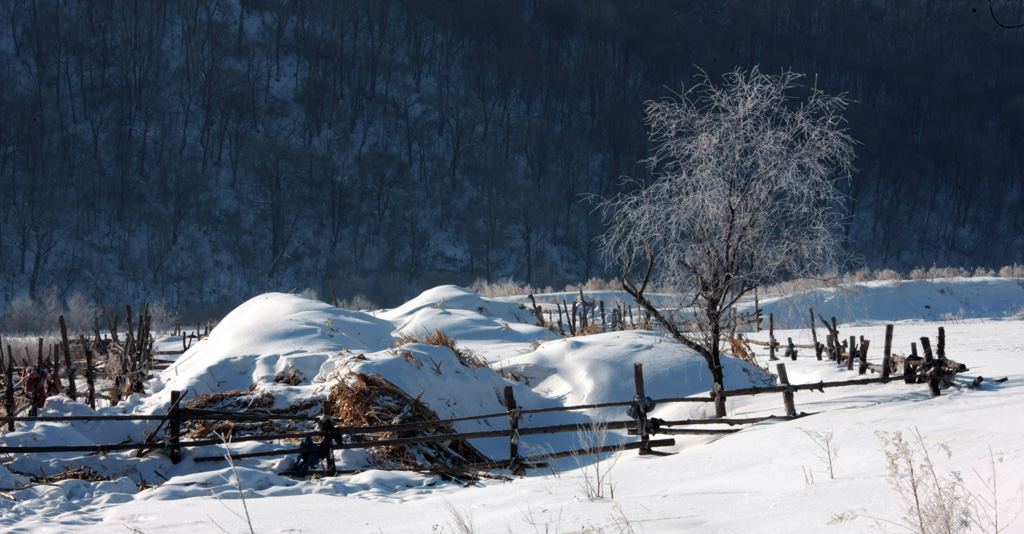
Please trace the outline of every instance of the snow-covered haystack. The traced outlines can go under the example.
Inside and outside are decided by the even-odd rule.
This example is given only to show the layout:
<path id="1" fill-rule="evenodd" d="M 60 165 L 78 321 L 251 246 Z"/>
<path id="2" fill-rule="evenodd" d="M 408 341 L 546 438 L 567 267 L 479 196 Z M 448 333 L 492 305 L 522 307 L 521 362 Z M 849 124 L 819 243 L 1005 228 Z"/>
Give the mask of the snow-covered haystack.
<path id="1" fill-rule="evenodd" d="M 541 345 L 536 351 L 511 358 L 503 362 L 504 369 L 525 377 L 538 394 L 559 399 L 566 405 L 594 404 L 627 401 L 635 395 L 633 367 L 636 362 L 642 364 L 645 381 L 645 394 L 652 398 L 675 398 L 707 393 L 712 389 L 712 379 L 704 359 L 695 352 L 680 345 L 667 336 L 646 331 L 623 331 L 550 341 Z M 774 377 L 762 370 L 738 359 L 722 355 L 726 389 L 733 389 L 774 384 Z M 607 408 L 590 412 L 599 419 L 612 420 L 624 418 L 625 408 Z M 688 415 L 675 413 L 686 408 L 679 405 L 662 407 L 655 415 L 665 418 Z"/>

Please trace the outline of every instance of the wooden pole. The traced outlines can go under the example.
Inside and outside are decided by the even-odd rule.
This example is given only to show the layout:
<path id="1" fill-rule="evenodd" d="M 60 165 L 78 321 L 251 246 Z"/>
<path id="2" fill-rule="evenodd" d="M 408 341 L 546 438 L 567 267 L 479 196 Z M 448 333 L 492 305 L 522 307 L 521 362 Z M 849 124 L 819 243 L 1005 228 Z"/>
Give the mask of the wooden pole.
<path id="1" fill-rule="evenodd" d="M 853 361 L 857 351 L 856 346 L 856 336 L 850 336 L 849 341 L 849 345 L 847 361 L 847 370 L 853 370 Z"/>
<path id="2" fill-rule="evenodd" d="M 835 358 L 838 364 L 841 355 L 841 347 L 837 325 L 837 321 L 835 316 L 831 316 L 831 320 L 833 339 L 835 354 Z"/>
<path id="3" fill-rule="evenodd" d="M 927 337 L 920 338 L 924 354 L 926 371 L 925 376 L 931 395 L 936 397 L 941 395 L 939 384 L 939 375 L 941 366 L 936 363 L 931 350 L 930 341 Z"/>
<path id="4" fill-rule="evenodd" d="M 61 333 L 65 367 L 66 371 L 68 384 L 66 392 L 67 396 L 73 400 L 77 400 L 77 394 L 75 380 L 75 369 L 72 363 L 66 325 L 63 315 L 59 315 L 59 322 Z"/>
<path id="5" fill-rule="evenodd" d="M 504 401 L 508 414 L 509 422 L 511 433 L 510 437 L 509 470 L 513 476 L 524 476 L 526 471 L 525 465 L 523 465 L 519 452 L 519 424 L 521 416 L 520 412 L 514 397 L 513 386 L 505 386 L 504 391 Z"/>
<path id="6" fill-rule="evenodd" d="M 859 370 L 858 374 L 862 375 L 866 374 L 868 367 L 867 356 L 867 352 L 870 345 L 870 340 L 863 340 L 858 353 L 860 358 Z"/>
<path id="7" fill-rule="evenodd" d="M 132 319 L 132 311 L 130 306 L 126 304 L 127 337 L 126 339 L 124 352 L 129 363 L 131 371 L 137 371 L 137 356 L 135 352 L 136 345 Z M 141 330 L 141 325 L 138 326 Z"/>
<path id="8" fill-rule="evenodd" d="M 93 354 L 84 335 L 80 335 L 79 338 L 84 351 L 86 362 L 86 378 L 88 393 L 86 401 L 93 410 L 95 410 L 95 374 Z"/>
<path id="9" fill-rule="evenodd" d="M 822 361 L 822 348 L 818 341 L 816 332 L 815 319 L 813 308 L 812 306 L 810 309 L 810 323 L 812 335 L 813 344 L 815 349 L 816 357 L 818 361 Z"/>
<path id="10" fill-rule="evenodd" d="M 774 314 L 770 312 L 769 317 L 769 358 L 772 362 L 778 360 L 775 354 L 776 348 L 776 341 L 774 335 Z"/>
<path id="11" fill-rule="evenodd" d="M 645 394 L 644 378 L 641 363 L 634 363 L 634 379 L 636 395 L 634 401 L 633 409 L 635 413 L 637 422 L 637 429 L 640 433 L 641 443 L 639 450 L 639 455 L 644 455 L 651 452 L 650 439 L 647 426 L 647 412 L 649 405 L 649 400 Z"/>
<path id="12" fill-rule="evenodd" d="M 795 417 L 796 413 L 794 395 L 794 389 L 791 387 L 786 387 L 783 396 L 787 417 Z M 790 386 L 787 371 L 784 363 L 778 363 L 777 367 L 780 383 L 785 386 Z"/>
<path id="13" fill-rule="evenodd" d="M 10 416 L 14 416 L 15 406 L 13 376 L 14 360 L 10 345 L 7 345 L 7 361 L 4 366 L 5 386 L 5 402 L 4 404 L 6 415 Z M 7 426 L 9 431 L 14 431 L 14 421 L 9 421 Z M 2 350 L 0 350 L 0 358 L 2 358 Z"/>
<path id="14" fill-rule="evenodd" d="M 917 379 L 916 372 L 912 364 L 912 361 L 920 361 L 917 352 L 917 344 L 912 342 L 911 345 L 911 357 L 904 360 L 904 382 L 907 384 L 911 384 L 916 383 Z"/>
<path id="15" fill-rule="evenodd" d="M 320 455 L 322 459 L 326 460 L 326 469 L 327 473 L 332 475 L 336 473 L 336 466 L 333 453 L 334 431 L 335 429 L 333 421 L 330 400 L 324 399 L 322 403 L 322 415 L 319 421 L 320 430 L 323 432 L 320 448 Z"/>
<path id="16" fill-rule="evenodd" d="M 755 307 L 754 318 L 757 332 L 761 332 L 761 310 L 759 306 L 758 288 L 755 286 Z"/>
<path id="17" fill-rule="evenodd" d="M 168 415 L 169 424 L 168 431 L 169 432 L 168 445 L 170 449 L 170 456 L 173 464 L 177 464 L 181 462 L 180 439 L 180 420 L 176 414 L 181 395 L 181 391 L 175 390 L 171 392 L 171 402 Z"/>
<path id="18" fill-rule="evenodd" d="M 932 362 L 934 359 L 930 344 L 929 338 L 925 337 L 921 337 L 920 339 L 925 361 L 927 363 Z"/>
<path id="19" fill-rule="evenodd" d="M 939 360 L 943 360 L 946 359 L 945 348 L 945 334 L 944 327 L 938 327 L 938 337 L 936 351 L 936 355 Z"/>
<path id="20" fill-rule="evenodd" d="M 891 371 L 891 354 L 892 340 L 894 325 L 890 324 L 886 324 L 886 329 L 883 353 L 883 359 L 882 378 L 888 378 Z"/>

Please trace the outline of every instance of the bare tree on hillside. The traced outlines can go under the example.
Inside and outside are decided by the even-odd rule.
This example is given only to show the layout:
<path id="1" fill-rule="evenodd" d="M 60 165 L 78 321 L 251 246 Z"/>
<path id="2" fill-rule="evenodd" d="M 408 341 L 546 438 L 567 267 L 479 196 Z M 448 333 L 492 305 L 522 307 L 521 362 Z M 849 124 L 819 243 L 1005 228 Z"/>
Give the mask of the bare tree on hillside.
<path id="1" fill-rule="evenodd" d="M 855 141 L 846 133 L 841 113 L 849 103 L 845 96 L 829 96 L 817 89 L 797 86 L 800 75 L 788 71 L 777 75 L 765 75 L 755 68 L 747 72 L 738 69 L 724 76 L 723 85 L 717 86 L 704 74 L 690 90 L 660 101 L 646 103 L 646 121 L 655 150 L 647 162 L 656 180 L 648 187 L 604 201 L 602 205 L 612 224 L 601 238 L 602 250 L 621 267 L 623 288 L 681 343 L 699 353 L 707 361 L 716 390 L 723 389 L 724 378 L 720 356 L 720 337 L 727 312 L 748 292 L 771 280 L 820 272 L 832 265 L 839 251 L 841 195 L 836 187 L 837 180 L 849 177 Z M 691 297 L 703 339 L 693 340 L 684 335 L 643 296 L 652 282 Z M 717 397 L 716 416 L 726 416 L 724 398 Z M 792 95 L 799 90 L 808 94 L 803 100 Z"/>

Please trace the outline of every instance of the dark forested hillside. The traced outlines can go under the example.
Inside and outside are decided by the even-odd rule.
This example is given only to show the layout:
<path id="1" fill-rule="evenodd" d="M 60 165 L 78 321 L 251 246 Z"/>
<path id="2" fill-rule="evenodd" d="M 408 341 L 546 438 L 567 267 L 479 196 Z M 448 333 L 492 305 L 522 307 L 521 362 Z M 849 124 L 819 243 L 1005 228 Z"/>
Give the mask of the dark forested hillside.
<path id="1" fill-rule="evenodd" d="M 45 288 L 90 291 L 93 282 L 114 301 L 166 298 L 178 309 L 200 309 L 269 289 L 314 288 L 324 294 L 331 281 L 342 298 L 361 292 L 385 305 L 427 285 L 509 277 L 536 285 L 561 285 L 607 274 L 592 238 L 604 229 L 584 195 L 612 195 L 627 176 L 644 181 L 647 149 L 641 104 L 679 89 L 703 68 L 713 79 L 737 66 L 771 72 L 790 67 L 829 93 L 847 92 L 856 102 L 845 115 L 858 146 L 857 173 L 848 187 L 849 248 L 870 266 L 903 269 L 919 265 L 996 266 L 1024 261 L 1024 30 L 999 27 L 982 1 L 884 0 L 833 2 L 802 0 L 506 0 L 210 1 L 1 0 L 0 21 L 0 281 L 4 302 Z M 1001 22 L 1024 23 L 1024 3 L 1001 0 L 993 5 Z"/>

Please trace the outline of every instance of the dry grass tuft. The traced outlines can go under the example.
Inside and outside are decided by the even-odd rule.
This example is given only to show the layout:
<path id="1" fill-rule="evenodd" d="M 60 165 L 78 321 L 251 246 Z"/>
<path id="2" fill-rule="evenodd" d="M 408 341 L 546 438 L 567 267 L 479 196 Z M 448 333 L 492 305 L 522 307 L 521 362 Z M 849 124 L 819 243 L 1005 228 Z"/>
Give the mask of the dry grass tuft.
<path id="1" fill-rule="evenodd" d="M 333 386 L 328 397 L 339 426 L 358 427 L 420 423 L 439 420 L 437 414 L 417 398 L 412 397 L 380 376 L 350 372 Z M 486 457 L 465 441 L 452 441 L 418 444 L 386 445 L 369 449 L 371 461 L 377 467 L 419 468 L 438 465 L 454 467 L 465 464 L 487 461 Z M 354 435 L 353 440 L 360 441 L 391 440 L 418 436 L 455 433 L 454 429 L 447 423 L 433 426 L 417 427 Z"/>
<path id="2" fill-rule="evenodd" d="M 282 383 L 287 385 L 296 386 L 301 384 L 304 379 L 301 372 L 290 365 L 289 365 L 287 369 L 282 370 L 275 375 L 274 380 L 277 383 Z"/>
<path id="3" fill-rule="evenodd" d="M 398 350 L 398 348 L 406 344 L 415 343 L 420 343 L 429 345 L 446 347 L 452 350 L 455 355 L 464 366 L 476 369 L 484 368 L 488 365 L 486 361 L 467 349 L 460 349 L 455 338 L 449 335 L 443 330 L 438 330 L 421 337 L 406 333 L 401 334 L 392 351 L 393 354 L 402 356 L 408 361 L 413 361 L 419 363 L 412 354 L 405 351 Z"/>

